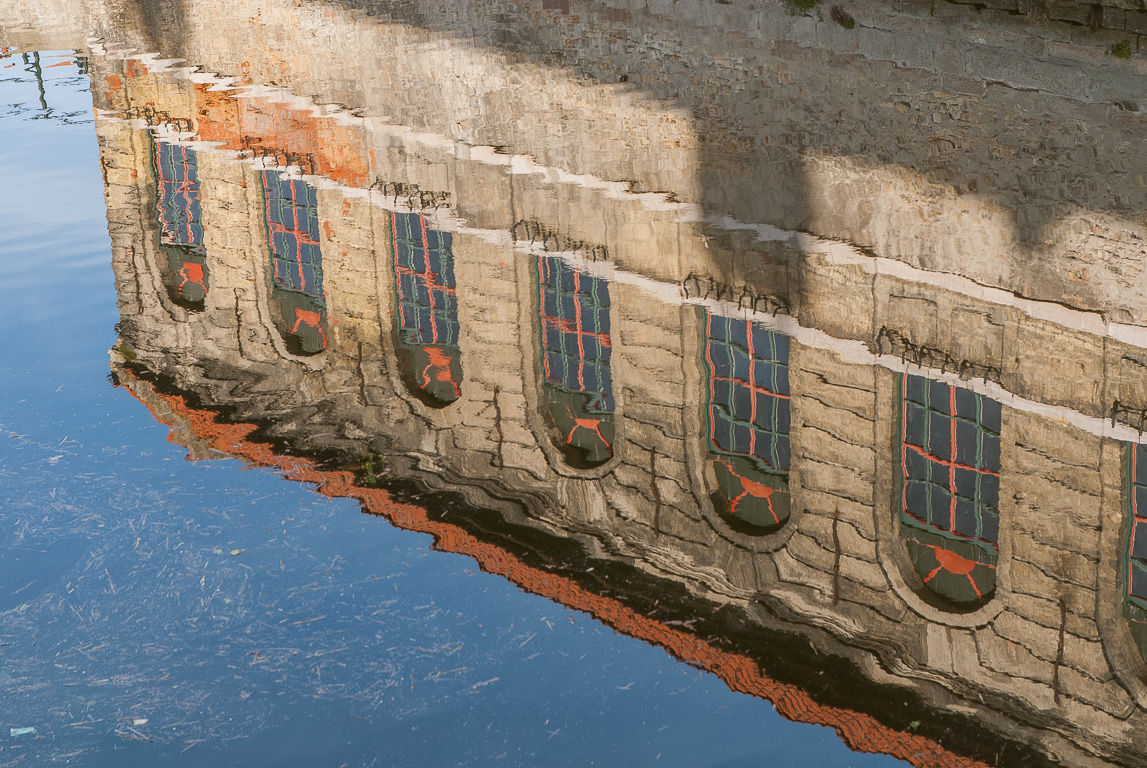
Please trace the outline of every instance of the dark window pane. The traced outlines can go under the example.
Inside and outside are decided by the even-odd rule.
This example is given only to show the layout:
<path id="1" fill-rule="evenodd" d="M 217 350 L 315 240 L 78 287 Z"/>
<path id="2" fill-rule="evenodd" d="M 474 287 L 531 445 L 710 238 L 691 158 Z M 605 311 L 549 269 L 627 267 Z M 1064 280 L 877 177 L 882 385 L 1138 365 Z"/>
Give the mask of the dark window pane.
<path id="1" fill-rule="evenodd" d="M 781 470 L 788 471 L 790 467 L 791 455 L 790 442 L 787 432 L 776 437 L 776 448 L 777 460 L 776 469 Z"/>
<path id="2" fill-rule="evenodd" d="M 904 408 L 905 430 L 904 439 L 906 443 L 925 449 L 927 445 L 926 437 L 927 433 L 927 413 L 922 406 L 906 403 Z"/>
<path id="3" fill-rule="evenodd" d="M 1132 563 L 1130 570 L 1130 592 L 1133 596 L 1142 600 L 1147 600 L 1147 569 L 1141 563 Z"/>
<path id="4" fill-rule="evenodd" d="M 980 539 L 986 542 L 993 543 L 998 542 L 999 532 L 999 515 L 997 510 L 991 507 L 981 506 L 979 511 L 981 522 Z"/>
<path id="5" fill-rule="evenodd" d="M 916 451 L 906 448 L 904 454 L 904 468 L 909 479 L 925 481 L 929 480 L 929 470 L 930 462 Z"/>
<path id="6" fill-rule="evenodd" d="M 973 470 L 958 467 L 954 469 L 955 491 L 957 495 L 965 499 L 971 500 L 975 500 L 977 497 L 979 473 Z"/>
<path id="7" fill-rule="evenodd" d="M 952 522 L 952 496 L 933 485 L 931 489 L 929 504 L 930 508 L 929 521 L 932 525 L 941 530 L 951 530 Z"/>
<path id="8" fill-rule="evenodd" d="M 984 397 L 980 397 L 980 423 L 985 430 L 999 436 L 1001 430 L 1001 406 L 997 401 Z"/>
<path id="9" fill-rule="evenodd" d="M 1133 445 L 1132 450 L 1133 454 L 1132 459 L 1134 467 L 1133 482 L 1137 485 L 1142 485 L 1147 486 L 1147 445 L 1141 443 Z M 1143 512 L 1147 512 L 1146 508 Z"/>
<path id="10" fill-rule="evenodd" d="M 998 473 L 1001 469 L 1000 442 L 1000 438 L 985 433 L 982 437 L 981 448 L 981 463 L 980 468 L 986 471 Z"/>
<path id="11" fill-rule="evenodd" d="M 957 499 L 953 517 L 953 531 L 968 538 L 977 538 L 980 526 L 976 508 L 973 502 L 965 499 Z"/>
<path id="12" fill-rule="evenodd" d="M 928 452 L 945 461 L 951 460 L 951 428 L 952 420 L 932 410 L 929 414 L 929 444 L 926 448 Z"/>
<path id="13" fill-rule="evenodd" d="M 998 499 L 999 493 L 999 476 L 985 473 L 979 473 L 979 494 L 978 498 L 980 502 L 997 510 L 999 503 Z"/>
<path id="14" fill-rule="evenodd" d="M 922 377 L 911 375 L 905 375 L 905 400 L 921 405 L 927 405 L 927 392 L 928 384 L 927 380 Z"/>
<path id="15" fill-rule="evenodd" d="M 965 466 L 978 467 L 980 433 L 974 423 L 961 420 L 955 420 L 956 446 L 956 462 Z"/>
<path id="16" fill-rule="evenodd" d="M 954 393 L 956 405 L 956 414 L 959 418 L 977 422 L 978 412 L 978 404 L 979 398 L 974 392 L 962 388 L 952 387 Z"/>
<path id="17" fill-rule="evenodd" d="M 1147 561 L 1147 522 L 1137 520 L 1134 524 L 1133 529 L 1131 556 L 1135 558 Z"/>
<path id="18" fill-rule="evenodd" d="M 905 504 L 907 513 L 922 521 L 927 521 L 927 511 L 929 506 L 927 485 L 921 482 L 909 481 L 905 487 Z"/>
<path id="19" fill-rule="evenodd" d="M 951 415 L 952 388 L 942 382 L 929 380 L 929 407 L 938 412 L 947 415 Z"/>
<path id="20" fill-rule="evenodd" d="M 606 281 L 583 274 L 557 257 L 539 255 L 538 264 L 541 333 L 547 348 L 559 353 L 545 371 L 547 384 L 571 393 L 588 395 L 587 406 L 593 412 L 607 412 L 613 409 L 611 379 L 608 366 L 611 350 L 609 333 L 608 288 Z M 727 367 L 728 360 L 717 360 L 718 366 Z"/>

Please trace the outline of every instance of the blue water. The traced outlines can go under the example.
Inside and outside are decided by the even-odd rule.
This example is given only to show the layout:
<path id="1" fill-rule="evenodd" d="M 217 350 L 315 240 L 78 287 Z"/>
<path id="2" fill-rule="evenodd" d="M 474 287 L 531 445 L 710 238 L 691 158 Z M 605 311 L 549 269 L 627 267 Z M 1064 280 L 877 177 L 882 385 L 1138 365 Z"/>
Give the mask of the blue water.
<path id="1" fill-rule="evenodd" d="M 0 94 L 0 332 L 6 346 L 0 371 L 0 765 L 155 766 L 620 766 L 876 766 L 896 763 L 891 758 L 852 754 L 831 730 L 784 721 L 766 701 L 730 692 L 719 679 L 671 659 L 666 653 L 479 570 L 470 558 L 430 550 L 430 538 L 362 514 L 354 501 L 327 499 L 268 470 L 250 470 L 232 458 L 193 463 L 140 402 L 108 382 L 108 350 L 116 341 L 117 312 L 99 161 L 86 78 L 72 65 L 46 68 L 44 110 L 36 81 L 19 55 L 1 61 Z M 67 61 L 70 55 L 47 53 L 44 63 Z"/>

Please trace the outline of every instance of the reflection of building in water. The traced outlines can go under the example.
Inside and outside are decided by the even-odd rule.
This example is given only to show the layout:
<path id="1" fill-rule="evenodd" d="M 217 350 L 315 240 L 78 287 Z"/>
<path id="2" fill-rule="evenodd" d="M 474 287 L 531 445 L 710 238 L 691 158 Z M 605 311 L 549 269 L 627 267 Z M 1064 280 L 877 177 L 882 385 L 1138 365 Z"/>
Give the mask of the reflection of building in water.
<path id="1" fill-rule="evenodd" d="M 576 541 L 600 563 L 621 563 L 765 633 L 795 633 L 831 659 L 849 659 L 868 679 L 865 697 L 825 687 L 808 696 L 865 712 L 831 721 L 855 747 L 886 750 L 917 765 L 968 765 L 1020 742 L 1070 765 L 1137 765 L 1146 740 L 1147 668 L 1136 649 L 1136 561 L 1128 449 L 1136 430 L 1108 423 L 1111 402 L 1147 408 L 1147 351 L 1133 326 L 1112 329 L 1090 313 L 1032 301 L 825 242 L 768 230 L 707 230 L 664 201 L 563 180 L 560 173 L 508 173 L 500 158 L 346 116 L 326 117 L 280 94 L 227 100 L 203 82 L 150 71 L 138 61 L 107 56 L 94 62 L 98 120 L 125 345 L 145 369 L 298 451 L 358 457 L 464 497 L 522 527 Z M 149 119 L 140 109 L 149 101 L 169 119 L 192 122 L 204 257 L 211 284 L 200 312 L 188 313 L 169 297 L 155 231 Z M 545 242 L 580 242 L 602 209 L 611 217 L 610 243 L 560 252 L 511 235 L 523 220 L 529 231 L 571 233 Z M 676 243 L 673 258 L 646 271 L 637 255 L 649 243 Z M 748 312 L 744 296 L 783 298 L 792 314 Z M 883 707 L 906 690 L 927 710 L 907 718 Z M 630 616 L 616 625 L 641 637 L 666 637 Z M 880 739 L 858 733 L 849 723 L 880 724 Z M 923 736 L 890 737 L 918 719 Z M 691 661 L 676 637 L 665 645 Z M 737 265 L 767 262 L 766 274 Z"/>
<path id="2" fill-rule="evenodd" d="M 458 344 L 460 333 L 455 283 L 451 233 L 429 229 L 423 214 L 391 212 L 390 223 L 392 229 L 398 335 L 397 358 L 403 378 L 428 405 L 443 407 L 461 397 L 462 374 Z"/>
<path id="3" fill-rule="evenodd" d="M 208 275 L 203 244 L 203 231 L 200 219 L 200 192 L 197 176 L 195 151 L 182 144 L 153 139 L 153 170 L 156 183 L 156 208 L 159 224 L 159 250 L 167 256 L 162 278 L 171 300 L 190 310 L 202 310 L 208 289 Z"/>
<path id="4" fill-rule="evenodd" d="M 367 0 L 360 4 L 187 0 L 176 3 L 89 0 L 90 23 L 108 43 L 185 59 L 231 77 L 233 85 L 287 84 L 320 104 L 340 103 L 375 121 L 402 125 L 465 158 L 473 147 L 493 152 L 517 173 L 530 172 L 523 160 L 615 185 L 614 189 L 666 191 L 708 213 L 856 242 L 875 255 L 934 272 L 952 272 L 1019 295 L 1101 311 L 1120 321 L 1145 322 L 1144 244 L 1145 162 L 1133 149 L 1143 129 L 1141 65 L 1109 56 L 1111 40 L 1082 28 L 1027 23 L 999 6 L 934 11 L 932 3 L 859 0 L 849 5 L 856 26 L 848 31 L 821 10 L 799 13 L 788 3 L 636 4 L 619 0 L 505 3 L 500 0 L 444 0 L 413 12 L 403 3 Z M 246 150 L 304 166 L 356 187 L 369 153 L 338 160 L 313 149 L 346 128 L 339 120 L 319 126 L 269 111 Z M 628 238 L 600 208 L 570 220 L 562 231 L 572 239 L 603 245 L 650 274 L 668 276 L 679 264 L 675 243 Z M 493 215 L 475 188 L 456 213 Z M 293 55 L 252 56 L 270 42 Z M 401 160 L 379 154 L 371 173 Z M 764 273 L 770 266 L 745 260 L 736 267 Z M 250 105 L 242 119 L 253 127 L 261 107 Z M 445 174 L 421 190 L 445 191 Z M 629 241 L 635 252 L 616 253 L 614 243 Z"/>
<path id="5" fill-rule="evenodd" d="M 270 251 L 272 291 L 271 300 L 274 307 L 275 322 L 292 354 L 313 355 L 327 349 L 326 316 L 323 288 L 322 255 L 319 239 L 316 189 L 305 181 L 289 178 L 279 171 L 265 170 L 260 175 L 266 210 L 265 224 Z"/>
<path id="6" fill-rule="evenodd" d="M 901 439 L 901 524 L 910 559 L 927 588 L 955 603 L 967 605 L 981 604 L 994 594 L 999 535 L 1000 403 L 968 390 L 915 375 L 905 375 L 902 382 Z"/>
<path id="7" fill-rule="evenodd" d="M 708 377 L 708 423 L 709 449 L 713 456 L 709 464 L 716 479 L 716 486 L 711 497 L 716 507 L 736 527 L 742 523 L 750 533 L 775 531 L 789 519 L 788 473 L 790 462 L 789 430 L 788 338 L 747 320 L 736 320 L 706 311 L 706 339 L 705 360 Z"/>
<path id="8" fill-rule="evenodd" d="M 1125 567 L 1121 569 L 1123 580 L 1123 615 L 1127 620 L 1140 655 L 1147 659 L 1147 518 L 1144 514 L 1147 510 L 1147 446 L 1141 443 L 1128 445 L 1127 493 L 1128 523 L 1126 539 L 1121 549 L 1126 559 Z"/>
<path id="9" fill-rule="evenodd" d="M 556 256 L 537 256 L 539 338 L 543 376 L 543 411 L 554 432 L 554 441 L 570 466 L 584 468 L 600 466 L 612 458 L 615 435 L 613 418 L 614 406 L 610 360 L 611 355 L 609 290 L 607 281 L 584 274 Z"/>

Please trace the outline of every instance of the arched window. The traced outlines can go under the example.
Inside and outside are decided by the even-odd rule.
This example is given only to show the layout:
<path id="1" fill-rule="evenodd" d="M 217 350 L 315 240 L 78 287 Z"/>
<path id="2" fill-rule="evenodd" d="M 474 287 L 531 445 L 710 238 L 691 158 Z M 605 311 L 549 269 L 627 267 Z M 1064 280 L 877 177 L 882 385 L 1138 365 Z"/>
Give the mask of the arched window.
<path id="1" fill-rule="evenodd" d="M 460 362 L 458 310 L 450 233 L 428 229 L 423 214 L 393 212 L 391 216 L 399 343 L 397 351 L 402 378 L 413 393 L 431 407 L 444 407 L 461 397 L 462 370 Z"/>
<path id="2" fill-rule="evenodd" d="M 745 533 L 760 534 L 778 530 L 790 517 L 789 475 L 790 459 L 790 396 L 788 374 L 789 338 L 748 320 L 738 320 L 707 312 L 705 360 L 708 376 L 708 448 L 713 486 L 708 490 L 716 508 L 733 528 Z"/>
<path id="3" fill-rule="evenodd" d="M 554 256 L 538 256 L 539 321 L 543 376 L 542 411 L 552 431 L 554 442 L 571 467 L 586 469 L 602 465 L 612 457 L 615 432 L 611 371 L 610 300 L 607 281 L 586 275 Z"/>
<path id="4" fill-rule="evenodd" d="M 167 260 L 161 270 L 163 282 L 172 301 L 188 310 L 199 311 L 204 308 L 208 287 L 208 272 L 204 247 L 196 152 L 184 145 L 152 139 L 152 162 L 156 185 L 156 215 L 159 228 L 159 250 Z"/>
<path id="5" fill-rule="evenodd" d="M 323 287 L 322 258 L 319 236 L 317 193 L 315 188 L 301 179 L 293 179 L 278 171 L 264 170 L 261 174 L 264 192 L 266 221 L 272 269 L 272 304 L 276 310 L 274 320 L 292 355 L 317 355 L 327 348 L 327 321 Z"/>
<path id="6" fill-rule="evenodd" d="M 1127 492 L 1128 517 L 1129 522 L 1122 549 L 1124 560 L 1122 571 L 1123 585 L 1122 615 L 1127 621 L 1133 638 L 1141 656 L 1147 661 L 1147 446 L 1138 443 L 1130 445 Z"/>
<path id="7" fill-rule="evenodd" d="M 974 609 L 988 600 L 995 590 L 998 555 L 1000 444 L 1001 407 L 998 402 L 965 389 L 914 375 L 903 375 L 901 395 L 901 530 L 912 564 L 926 586 L 948 607 Z"/>

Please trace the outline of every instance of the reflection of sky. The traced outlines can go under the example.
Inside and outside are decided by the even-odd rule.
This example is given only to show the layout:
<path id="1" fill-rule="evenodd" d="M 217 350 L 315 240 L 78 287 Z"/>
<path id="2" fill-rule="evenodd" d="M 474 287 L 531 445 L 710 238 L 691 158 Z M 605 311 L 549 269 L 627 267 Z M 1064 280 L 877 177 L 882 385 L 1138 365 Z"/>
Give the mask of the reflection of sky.
<path id="1" fill-rule="evenodd" d="M 665 653 L 477 570 L 469 558 L 429 551 L 429 539 L 362 515 L 350 501 L 329 501 L 268 471 L 243 471 L 233 459 L 193 464 L 141 404 L 106 382 L 117 311 L 96 141 L 90 124 L 28 119 L 33 111 L 11 110 L 0 119 L 0 335 L 7 347 L 0 361 L 0 646 L 0 692 L 6 701 L 0 738 L 8 762 L 24 753 L 30 766 L 79 750 L 96 750 L 74 762 L 90 766 L 275 765 L 681 765 L 890 765 L 893 759 L 849 753 L 830 730 L 785 722 L 763 701 L 730 693 L 718 679 L 672 660 Z M 60 66 L 46 84 L 49 103 L 72 110 L 89 103 Z M 38 102 L 38 94 L 25 80 L 0 81 L 0 104 Z M 8 736 L 8 727 L 35 726 L 41 739 Z M 134 740 L 128 726 L 155 742 Z"/>
<path id="2" fill-rule="evenodd" d="M 67 123 L 92 123 L 92 106 L 87 84 L 87 77 L 80 73 L 74 53 L 65 51 L 35 53 L 18 51 L 0 55 L 0 118 L 20 117 L 35 120 L 50 120 Z"/>

